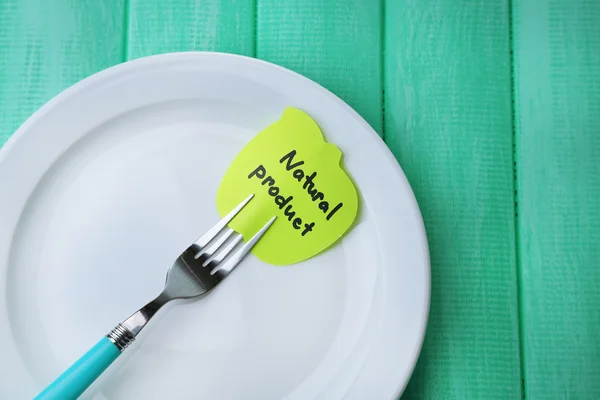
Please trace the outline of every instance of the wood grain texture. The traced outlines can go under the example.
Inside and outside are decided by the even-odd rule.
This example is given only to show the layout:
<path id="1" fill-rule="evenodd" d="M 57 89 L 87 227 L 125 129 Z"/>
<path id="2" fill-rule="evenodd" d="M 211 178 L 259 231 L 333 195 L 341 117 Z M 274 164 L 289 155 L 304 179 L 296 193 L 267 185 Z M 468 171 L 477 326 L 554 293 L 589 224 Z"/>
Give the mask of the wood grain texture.
<path id="1" fill-rule="evenodd" d="M 380 29 L 381 9 L 380 2 L 371 0 L 339 0 L 334 2 L 318 0 L 257 0 L 257 57 L 278 64 L 295 71 L 319 83 L 344 100 L 366 119 L 377 132 L 382 133 L 381 33 Z"/>
<path id="2" fill-rule="evenodd" d="M 336 1 L 308 0 L 0 0 L 0 147 L 31 113 L 66 87 L 95 72 L 128 59 L 172 51 L 211 50 L 256 56 L 294 70 L 327 87 L 357 110 L 385 139 L 406 173 L 417 196 L 427 228 L 432 264 L 432 302 L 428 332 L 420 360 L 403 399 L 521 399 L 521 377 L 527 399 L 600 399 L 600 344 L 596 333 L 600 327 L 600 274 L 597 265 L 600 255 L 600 127 L 600 2 L 596 0 L 513 0 L 512 15 L 508 0 L 340 0 Z M 514 107 L 511 107 L 511 21 L 512 29 Z M 517 207 L 514 203 L 513 160 L 516 168 Z M 522 338 L 519 342 L 519 297 Z"/>
<path id="3" fill-rule="evenodd" d="M 528 399 L 600 399 L 600 341 L 597 336 L 600 329 L 600 203 L 598 197 L 600 190 L 600 8 L 600 2 L 592 0 L 569 1 L 545 0 L 534 2 L 520 0 L 514 2 L 513 17 L 517 168 L 519 223 L 519 239 L 522 291 L 522 327 L 523 335 L 525 392 Z"/>
<path id="4" fill-rule="evenodd" d="M 122 61 L 123 20 L 124 0 L 86 1 L 52 0 L 2 0 L 0 4 L 0 146 L 39 107 L 68 86 L 100 70 Z M 47 140 L 51 140 L 50 132 Z"/>
<path id="5" fill-rule="evenodd" d="M 252 56 L 254 52 L 254 0 L 130 0 L 129 15 L 128 58 L 131 59 L 161 53 L 183 51 L 219 51 Z"/>
<path id="6" fill-rule="evenodd" d="M 430 317 L 427 335 L 418 365 L 403 399 L 521 399 L 521 392 L 516 279 L 515 218 L 513 177 L 512 126 L 509 42 L 509 3 L 500 0 L 451 2 L 440 0 L 417 1 L 407 0 L 388 0 L 386 4 L 385 35 L 385 139 L 406 173 L 419 202 L 427 230 L 432 264 L 432 291 Z"/>

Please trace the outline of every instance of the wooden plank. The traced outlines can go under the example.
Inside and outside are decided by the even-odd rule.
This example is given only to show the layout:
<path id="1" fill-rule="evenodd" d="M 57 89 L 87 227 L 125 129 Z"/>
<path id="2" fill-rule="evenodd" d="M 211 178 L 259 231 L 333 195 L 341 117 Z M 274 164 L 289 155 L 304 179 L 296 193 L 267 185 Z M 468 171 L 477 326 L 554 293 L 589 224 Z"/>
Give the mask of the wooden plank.
<path id="1" fill-rule="evenodd" d="M 278 64 L 295 71 L 321 84 L 344 100 L 366 119 L 377 132 L 382 133 L 381 34 L 380 29 L 381 9 L 379 1 L 365 0 L 340 0 L 335 2 L 318 0 L 257 0 L 257 57 Z"/>
<path id="2" fill-rule="evenodd" d="M 233 53 L 251 56 L 254 54 L 254 0 L 130 0 L 129 13 L 130 27 L 128 41 L 128 58 L 131 59 L 159 53 L 183 51 L 216 51 Z"/>
<path id="3" fill-rule="evenodd" d="M 124 0 L 86 1 L 52 0 L 5 0 L 0 2 L 0 145 L 39 107 L 68 86 L 100 70 L 122 61 L 123 47 Z"/>
<path id="4" fill-rule="evenodd" d="M 597 337 L 600 326 L 600 270 L 598 266 L 600 253 L 600 124 L 600 2 L 592 0 L 577 0 L 566 2 L 556 0 L 514 1 L 513 22 L 516 109 L 517 181 L 519 217 L 519 246 L 521 253 L 522 315 L 525 391 L 528 399 L 600 399 L 600 342 Z"/>
<path id="5" fill-rule="evenodd" d="M 432 295 L 428 331 L 419 362 L 403 399 L 521 399 L 516 270 L 515 230 L 509 29 L 509 10 L 507 0 L 450 2 L 441 0 L 387 0 L 385 24 L 385 138 L 408 177 L 419 201 L 428 234 L 432 267 Z"/>

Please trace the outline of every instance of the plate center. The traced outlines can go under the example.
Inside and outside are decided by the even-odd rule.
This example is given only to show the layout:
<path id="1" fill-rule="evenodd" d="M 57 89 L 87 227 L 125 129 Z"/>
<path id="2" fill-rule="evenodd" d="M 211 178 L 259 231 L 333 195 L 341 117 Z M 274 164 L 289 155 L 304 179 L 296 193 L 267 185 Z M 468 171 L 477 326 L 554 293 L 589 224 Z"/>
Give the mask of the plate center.
<path id="1" fill-rule="evenodd" d="M 62 156 L 40 183 L 28 202 L 14 238 L 9 265 L 8 304 L 13 334 L 25 362 L 43 384 L 58 374 L 113 327 L 160 292 L 167 268 L 181 251 L 216 222 L 215 193 L 228 164 L 264 122 L 260 112 L 235 103 L 193 100 L 164 103 L 130 112 L 94 130 Z M 189 382 L 199 382 L 205 398 L 240 398 L 246 393 L 260 394 L 261 399 L 280 399 L 294 390 L 318 368 L 339 337 L 351 337 L 340 330 L 359 329 L 366 316 L 364 309 L 352 317 L 349 303 L 367 305 L 372 295 L 371 278 L 363 280 L 365 259 L 376 269 L 376 236 L 368 234 L 368 226 L 348 241 L 359 238 L 362 249 L 346 245 L 345 241 L 319 256 L 294 267 L 272 267 L 250 256 L 214 293 L 202 300 L 176 302 L 156 316 L 129 351 L 98 381 L 111 380 L 102 386 L 102 393 L 112 399 L 141 398 L 169 398 L 175 385 L 180 398 L 197 396 L 199 388 Z M 344 351 L 338 350 L 340 363 L 353 345 L 346 338 Z M 354 290 L 365 284 L 366 290 Z"/>

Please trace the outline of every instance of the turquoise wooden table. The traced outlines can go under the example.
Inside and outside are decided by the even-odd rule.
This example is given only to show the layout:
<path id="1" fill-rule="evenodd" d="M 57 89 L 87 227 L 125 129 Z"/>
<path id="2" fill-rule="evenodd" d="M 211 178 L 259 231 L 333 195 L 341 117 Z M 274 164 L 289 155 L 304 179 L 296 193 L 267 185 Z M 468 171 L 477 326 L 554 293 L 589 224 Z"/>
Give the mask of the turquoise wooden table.
<path id="1" fill-rule="evenodd" d="M 213 50 L 254 56 L 290 68 L 322 84 L 354 107 L 385 140 L 406 173 L 417 196 L 427 228 L 432 262 L 432 297 L 429 328 L 419 362 L 403 399 L 600 399 L 600 265 L 600 0 L 583 0 L 285 0 L 0 0 L 0 141 L 1 145 L 30 114 L 62 89 L 99 70 L 127 60 L 158 53 L 188 50 Z"/>

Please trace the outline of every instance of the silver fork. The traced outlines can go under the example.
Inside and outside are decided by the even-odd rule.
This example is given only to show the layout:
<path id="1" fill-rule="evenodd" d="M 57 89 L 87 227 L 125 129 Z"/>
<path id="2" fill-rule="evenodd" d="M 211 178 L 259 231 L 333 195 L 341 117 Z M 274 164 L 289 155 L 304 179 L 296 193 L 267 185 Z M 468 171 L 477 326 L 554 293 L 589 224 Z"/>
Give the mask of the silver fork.
<path id="1" fill-rule="evenodd" d="M 243 237 L 226 226 L 244 207 L 254 197 L 251 195 L 241 203 L 181 254 L 175 261 L 167 272 L 164 289 L 157 298 L 150 302 L 119 324 L 67 370 L 39 394 L 35 399 L 77 399 L 131 343 L 158 310 L 168 302 L 175 299 L 183 299 L 206 295 L 227 277 L 265 233 L 274 221 L 275 217 L 268 221 L 248 242 L 240 245 Z"/>

